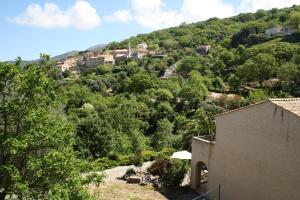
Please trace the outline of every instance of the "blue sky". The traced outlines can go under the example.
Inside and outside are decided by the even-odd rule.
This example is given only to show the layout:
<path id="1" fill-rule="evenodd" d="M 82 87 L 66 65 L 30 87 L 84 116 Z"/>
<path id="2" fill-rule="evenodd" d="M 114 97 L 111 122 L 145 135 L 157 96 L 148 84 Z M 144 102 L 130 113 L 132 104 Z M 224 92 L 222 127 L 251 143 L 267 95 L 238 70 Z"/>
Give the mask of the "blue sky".
<path id="1" fill-rule="evenodd" d="M 39 57 L 39 53 L 47 53 L 53 56 L 72 50 L 83 50 L 94 45 L 107 43 L 113 41 L 118 41 L 140 33 L 145 33 L 167 27 L 175 26 L 183 22 L 193 22 L 205 20 L 211 17 L 219 17 L 221 18 L 231 16 L 241 12 L 253 12 L 259 9 L 270 9 L 274 7 L 280 8 L 300 4 L 300 0 L 63 0 L 65 1 L 57 0 L 1 0 L 0 5 L 0 60 L 12 60 L 19 56 L 26 60 L 35 59 Z"/>

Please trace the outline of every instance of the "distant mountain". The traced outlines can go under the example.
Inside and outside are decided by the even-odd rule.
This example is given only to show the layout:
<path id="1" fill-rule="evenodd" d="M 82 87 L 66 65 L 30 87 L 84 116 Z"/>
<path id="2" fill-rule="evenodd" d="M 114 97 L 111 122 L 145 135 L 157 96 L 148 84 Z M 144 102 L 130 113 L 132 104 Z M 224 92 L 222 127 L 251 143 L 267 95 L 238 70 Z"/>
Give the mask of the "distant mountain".
<path id="1" fill-rule="evenodd" d="M 108 45 L 106 44 L 98 44 L 100 45 L 96 45 L 91 47 L 86 50 L 90 51 L 99 50 L 103 49 Z"/>
<path id="2" fill-rule="evenodd" d="M 55 61 L 64 60 L 68 58 L 68 57 L 72 57 L 78 55 L 78 53 L 81 51 L 73 50 L 56 56 L 51 57 L 51 59 Z M 92 51 L 104 49 L 107 45 L 108 44 L 98 44 L 100 45 L 96 45 L 89 48 L 84 51 Z M 22 65 L 25 65 L 31 63 L 39 62 L 40 59 L 35 59 L 37 60 L 24 60 L 22 61 Z M 10 60 L 12 61 L 6 61 L 9 62 L 13 63 L 16 61 Z"/>
<path id="3" fill-rule="evenodd" d="M 59 60 L 63 60 L 68 58 L 69 57 L 75 56 L 79 54 L 78 53 L 79 51 L 74 50 L 63 54 L 52 57 L 51 58 L 51 59 L 56 61 Z"/>

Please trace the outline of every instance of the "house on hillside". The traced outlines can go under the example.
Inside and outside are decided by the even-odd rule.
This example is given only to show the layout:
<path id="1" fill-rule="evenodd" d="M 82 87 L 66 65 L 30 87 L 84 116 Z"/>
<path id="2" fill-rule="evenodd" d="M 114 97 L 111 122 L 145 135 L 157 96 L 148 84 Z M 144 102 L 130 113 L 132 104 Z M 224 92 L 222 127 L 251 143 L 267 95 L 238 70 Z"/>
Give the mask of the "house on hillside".
<path id="1" fill-rule="evenodd" d="M 128 44 L 128 48 L 126 49 L 120 49 L 112 50 L 112 55 L 114 56 L 115 62 L 116 63 L 118 63 L 132 57 L 132 52 L 130 44 Z"/>
<path id="2" fill-rule="evenodd" d="M 99 65 L 103 65 L 104 63 L 104 57 L 91 57 L 87 59 L 85 63 L 85 66 L 89 68 L 98 66 Z"/>
<path id="3" fill-rule="evenodd" d="M 90 67 L 89 68 L 98 66 L 99 65 L 114 65 L 115 63 L 115 61 L 114 56 L 108 53 L 104 53 L 100 55 L 87 58 L 85 62 L 86 67 Z"/>
<path id="4" fill-rule="evenodd" d="M 139 59 L 143 59 L 144 56 L 147 56 L 149 51 L 146 49 L 137 49 L 137 51 L 133 54 L 134 58 Z"/>
<path id="5" fill-rule="evenodd" d="M 143 42 L 143 43 L 138 44 L 136 47 L 137 47 L 136 50 L 133 51 L 132 56 L 136 59 L 143 59 L 144 56 L 154 56 L 156 55 L 156 51 L 152 50 L 148 50 L 148 46 L 147 44 Z"/>
<path id="6" fill-rule="evenodd" d="M 268 37 L 275 36 L 284 36 L 292 34 L 294 31 L 294 29 L 290 26 L 286 27 L 279 26 L 275 27 L 268 29 L 265 31 L 265 35 L 270 36 Z"/>
<path id="7" fill-rule="evenodd" d="M 57 67 L 63 72 L 67 70 L 69 70 L 75 72 L 77 71 L 76 67 L 79 62 L 81 61 L 80 57 L 71 57 L 64 60 L 60 61 L 59 60 L 56 64 Z"/>
<path id="8" fill-rule="evenodd" d="M 286 99 L 272 99 L 259 103 L 221 114 L 215 117 L 216 127 L 216 134 L 209 138 L 199 137 L 194 137 L 192 143 L 192 162 L 191 187 L 203 193 L 210 191 L 207 195 L 211 200 L 215 200 L 219 199 L 226 200 L 280 200 L 284 199 L 293 200 L 299 200 L 300 194 L 300 98 L 288 98 Z"/>
<path id="9" fill-rule="evenodd" d="M 146 50 L 148 47 L 148 45 L 144 42 L 141 43 L 137 45 L 137 49 L 142 49 Z"/>

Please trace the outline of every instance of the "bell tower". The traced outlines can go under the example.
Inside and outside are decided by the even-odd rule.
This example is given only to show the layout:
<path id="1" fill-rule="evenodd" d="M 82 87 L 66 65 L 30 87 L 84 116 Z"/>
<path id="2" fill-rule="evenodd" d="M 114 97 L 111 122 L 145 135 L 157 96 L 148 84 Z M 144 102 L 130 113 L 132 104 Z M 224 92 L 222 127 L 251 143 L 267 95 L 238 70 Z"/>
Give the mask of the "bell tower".
<path id="1" fill-rule="evenodd" d="M 128 45 L 128 53 L 127 58 L 131 58 L 132 56 L 131 44 L 129 42 Z"/>

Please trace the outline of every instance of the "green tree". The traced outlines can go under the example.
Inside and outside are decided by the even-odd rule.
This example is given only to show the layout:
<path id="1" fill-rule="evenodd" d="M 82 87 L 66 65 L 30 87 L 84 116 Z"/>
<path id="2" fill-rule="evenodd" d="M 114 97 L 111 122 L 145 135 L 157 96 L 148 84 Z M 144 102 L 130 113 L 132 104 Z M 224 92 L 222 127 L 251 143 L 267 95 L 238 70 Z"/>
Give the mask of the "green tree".
<path id="1" fill-rule="evenodd" d="M 159 45 L 157 44 L 149 44 L 148 47 L 149 50 L 158 50 L 159 49 Z"/>
<path id="2" fill-rule="evenodd" d="M 113 136 L 113 130 L 108 122 L 104 119 L 100 119 L 97 114 L 90 114 L 89 116 L 82 119 L 79 123 L 77 127 L 76 140 L 75 150 L 76 150 L 85 158 L 91 157 L 95 159 L 101 157 L 108 156 L 112 150 Z"/>
<path id="3" fill-rule="evenodd" d="M 153 136 L 152 141 L 154 148 L 158 151 L 159 151 L 166 147 L 170 147 L 171 146 L 172 138 L 172 133 L 174 125 L 167 119 L 165 118 L 159 121 L 158 122 L 157 129 Z"/>
<path id="4" fill-rule="evenodd" d="M 190 168 L 188 161 L 184 160 L 173 159 L 169 162 L 171 163 L 164 169 L 163 180 L 164 183 L 171 186 L 179 186 L 182 182 L 184 178 L 188 172 L 189 166 Z"/>
<path id="5" fill-rule="evenodd" d="M 132 76 L 133 75 L 139 71 L 138 63 L 134 60 L 133 60 L 129 62 L 124 66 L 123 67 L 125 71 L 126 71 L 128 76 Z"/>
<path id="6" fill-rule="evenodd" d="M 160 102 L 163 101 L 171 101 L 174 97 L 172 93 L 167 89 L 162 89 L 160 88 L 155 91 L 156 100 Z"/>
<path id="7" fill-rule="evenodd" d="M 295 26 L 298 30 L 300 27 L 300 12 L 292 12 L 290 15 L 290 21 L 289 21 L 291 25 Z"/>
<path id="8" fill-rule="evenodd" d="M 187 56 L 188 57 L 184 57 L 181 62 L 179 66 L 178 67 L 177 72 L 189 73 L 190 71 L 195 70 L 199 70 L 201 67 L 201 65 L 199 57 Z"/>
<path id="9" fill-rule="evenodd" d="M 220 77 L 216 77 L 216 78 L 212 80 L 212 84 L 214 88 L 220 91 L 223 91 L 225 87 L 225 85 L 223 81 Z"/>
<path id="10" fill-rule="evenodd" d="M 47 75 L 49 69 L 46 65 L 46 60 L 42 60 L 41 64 L 34 64 L 28 65 L 23 68 L 16 65 L 5 63 L 0 64 L 0 178 L 0 200 L 5 199 L 6 197 L 22 199 L 87 199 L 89 198 L 83 187 L 83 181 L 76 166 L 76 160 L 72 148 L 72 126 L 61 113 L 56 100 L 57 98 L 54 87 L 54 83 Z"/>
<path id="11" fill-rule="evenodd" d="M 239 76 L 238 78 L 235 74 L 231 74 L 228 79 L 228 82 L 231 89 L 232 90 L 236 92 L 240 91 L 239 90 L 240 85 L 241 87 L 241 82 L 239 78 Z"/>
<path id="12" fill-rule="evenodd" d="M 179 42 L 175 41 L 177 40 L 169 39 L 167 39 L 163 41 L 162 45 L 165 49 L 169 49 L 176 48 L 179 46 Z"/>
<path id="13" fill-rule="evenodd" d="M 148 128 L 149 111 L 147 106 L 143 103 L 137 102 L 135 98 L 128 99 L 118 96 L 114 96 L 116 97 L 111 98 L 106 111 L 99 114 L 100 120 L 107 120 L 108 124 L 113 128 L 113 137 L 111 145 L 112 153 L 119 154 L 123 154 L 134 153 L 138 152 L 141 148 L 145 149 L 148 141 L 142 133 Z"/>
<path id="14" fill-rule="evenodd" d="M 184 82 L 180 95 L 183 99 L 183 100 L 187 101 L 190 106 L 193 107 L 197 106 L 198 103 L 204 100 L 204 99 L 208 94 L 208 90 L 206 86 L 203 81 L 204 81 L 203 77 L 201 77 L 199 73 L 195 71 L 190 72 L 190 76 L 186 82 Z"/>
<path id="15" fill-rule="evenodd" d="M 70 77 L 72 74 L 72 72 L 71 71 L 67 69 L 68 70 L 66 70 L 63 72 L 62 73 L 63 77 L 66 78 Z"/>
<path id="16" fill-rule="evenodd" d="M 127 90 L 134 93 L 144 93 L 145 91 L 146 90 L 151 88 L 154 87 L 154 82 L 150 75 L 149 75 L 145 73 L 140 73 L 133 75 L 128 82 Z"/>
<path id="17" fill-rule="evenodd" d="M 166 118 L 171 119 L 174 115 L 174 111 L 172 107 L 169 102 L 163 102 L 159 103 L 156 110 L 157 110 L 157 114 L 158 118 Z"/>
<path id="18" fill-rule="evenodd" d="M 182 143 L 183 148 L 188 149 L 192 148 L 191 147 L 192 136 L 207 135 L 211 135 L 214 131 L 214 124 L 212 119 L 210 115 L 204 109 L 200 108 L 198 109 L 197 109 L 193 117 L 187 122 L 186 123 L 184 127 L 184 135 Z"/>
<path id="19" fill-rule="evenodd" d="M 292 63 L 285 63 L 280 67 L 278 75 L 281 80 L 290 81 L 296 81 L 300 79 L 300 66 L 296 64 Z"/>
<path id="20" fill-rule="evenodd" d="M 110 65 L 99 65 L 101 66 L 97 66 L 96 70 L 95 70 L 97 74 L 102 75 L 107 74 L 112 72 L 112 66 Z"/>
<path id="21" fill-rule="evenodd" d="M 261 83 L 265 80 L 267 80 L 272 77 L 274 77 L 278 69 L 277 63 L 275 58 L 272 55 L 263 53 L 259 54 L 252 58 L 248 60 L 247 60 L 245 64 L 239 67 L 237 72 L 240 78 L 241 77 L 247 81 L 258 81 Z"/>

